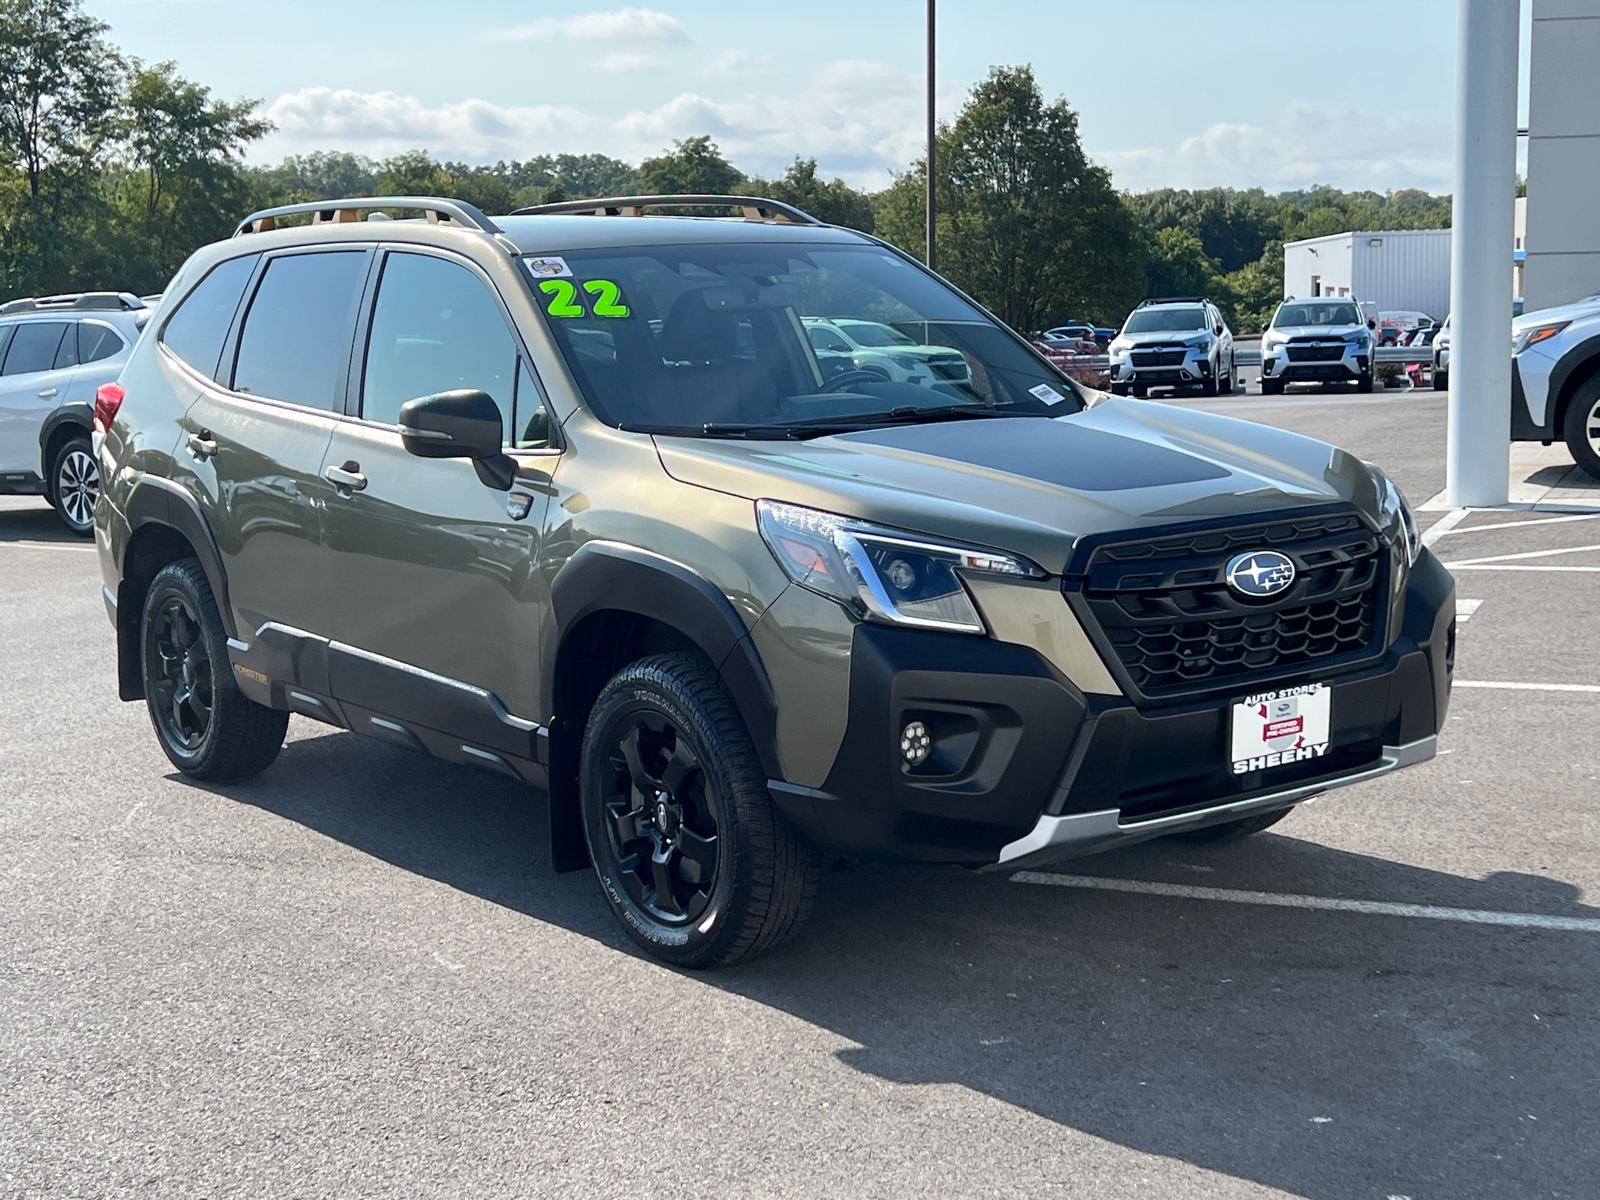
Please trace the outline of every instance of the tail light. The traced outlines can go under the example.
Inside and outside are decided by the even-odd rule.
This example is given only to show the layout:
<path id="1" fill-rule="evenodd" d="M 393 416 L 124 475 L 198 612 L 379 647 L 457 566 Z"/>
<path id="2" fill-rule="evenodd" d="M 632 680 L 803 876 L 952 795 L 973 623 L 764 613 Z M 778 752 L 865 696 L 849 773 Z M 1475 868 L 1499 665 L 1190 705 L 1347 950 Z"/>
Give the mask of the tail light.
<path id="1" fill-rule="evenodd" d="M 101 384 L 97 390 L 94 411 L 94 430 L 103 435 L 107 433 L 119 410 L 125 396 L 125 390 L 116 382 Z"/>

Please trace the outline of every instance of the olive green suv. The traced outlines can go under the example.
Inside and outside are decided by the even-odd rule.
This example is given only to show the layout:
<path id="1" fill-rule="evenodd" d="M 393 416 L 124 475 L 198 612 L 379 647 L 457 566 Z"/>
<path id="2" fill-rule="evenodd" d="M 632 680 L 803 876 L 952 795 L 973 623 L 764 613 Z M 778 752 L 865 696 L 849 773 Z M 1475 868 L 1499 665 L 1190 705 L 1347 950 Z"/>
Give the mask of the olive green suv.
<path id="1" fill-rule="evenodd" d="M 1084 390 L 962 293 L 889 244 L 756 197 L 632 197 L 544 207 L 497 219 L 448 200 L 386 197 L 267 210 L 184 264 L 121 376 L 97 398 L 102 495 L 94 516 L 124 700 L 144 699 L 163 750 L 197 780 L 237 780 L 267 767 L 294 712 L 540 788 L 556 870 L 591 866 L 625 930 L 653 955 L 687 966 L 721 965 L 774 946 L 802 922 L 826 862 L 871 857 L 1008 869 L 1174 833 L 1223 838 L 1266 828 L 1302 799 L 1430 758 L 1448 703 L 1454 632 L 1453 580 L 1423 546 L 1401 494 L 1380 471 L 1329 445 L 1251 423 Z M 839 321 L 874 322 L 964 365 L 895 378 L 816 351 L 810 330 Z"/>

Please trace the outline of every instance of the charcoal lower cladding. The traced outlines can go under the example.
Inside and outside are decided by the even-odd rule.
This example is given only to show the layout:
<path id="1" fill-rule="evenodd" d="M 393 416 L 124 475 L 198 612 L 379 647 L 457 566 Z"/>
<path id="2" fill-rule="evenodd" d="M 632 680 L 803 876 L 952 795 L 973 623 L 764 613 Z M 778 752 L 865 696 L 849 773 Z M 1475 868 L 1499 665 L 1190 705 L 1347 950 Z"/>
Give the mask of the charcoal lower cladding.
<path id="1" fill-rule="evenodd" d="M 1349 512 L 1099 545 L 1091 553 L 1085 578 L 1065 582 L 1068 597 L 1099 633 L 1139 694 L 1150 698 L 1175 697 L 1279 674 L 1300 664 L 1353 661 L 1379 649 L 1381 642 L 1386 548 L 1357 514 Z M 1296 563 L 1296 581 L 1281 595 L 1261 602 L 1233 594 L 1224 580 L 1227 561 L 1235 554 L 1269 548 L 1285 553 Z"/>

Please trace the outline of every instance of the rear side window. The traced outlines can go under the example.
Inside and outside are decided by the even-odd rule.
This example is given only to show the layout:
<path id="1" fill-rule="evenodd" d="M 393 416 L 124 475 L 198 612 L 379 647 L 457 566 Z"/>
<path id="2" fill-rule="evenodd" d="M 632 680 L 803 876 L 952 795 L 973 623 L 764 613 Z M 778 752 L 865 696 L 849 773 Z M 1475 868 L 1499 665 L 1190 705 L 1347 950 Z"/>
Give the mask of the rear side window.
<path id="1" fill-rule="evenodd" d="M 114 356 L 123 349 L 124 343 L 116 331 L 108 326 L 93 322 L 81 322 L 77 328 L 77 338 L 78 360 L 80 364 L 88 364 Z"/>
<path id="2" fill-rule="evenodd" d="M 271 260 L 245 317 L 232 383 L 234 390 L 332 412 L 337 404 L 348 336 L 367 269 L 367 250 L 297 254 Z"/>
<path id="3" fill-rule="evenodd" d="M 161 336 L 162 342 L 189 365 L 208 376 L 215 376 L 225 339 L 245 289 L 259 259 L 259 253 L 220 262 L 182 302 L 178 310 L 167 322 Z"/>
<path id="4" fill-rule="evenodd" d="M 52 370 L 55 365 L 58 352 L 69 327 L 68 322 L 26 322 L 18 326 L 9 346 L 1 374 L 7 376 Z"/>
<path id="5" fill-rule="evenodd" d="M 493 397 L 501 410 L 503 431 L 512 428 L 513 390 L 518 355 L 499 308 L 483 281 L 467 268 L 442 259 L 411 253 L 392 253 L 386 258 L 373 317 L 363 387 L 362 417 L 373 422 L 396 424 L 401 406 L 410 399 L 456 389 L 480 389 Z"/>

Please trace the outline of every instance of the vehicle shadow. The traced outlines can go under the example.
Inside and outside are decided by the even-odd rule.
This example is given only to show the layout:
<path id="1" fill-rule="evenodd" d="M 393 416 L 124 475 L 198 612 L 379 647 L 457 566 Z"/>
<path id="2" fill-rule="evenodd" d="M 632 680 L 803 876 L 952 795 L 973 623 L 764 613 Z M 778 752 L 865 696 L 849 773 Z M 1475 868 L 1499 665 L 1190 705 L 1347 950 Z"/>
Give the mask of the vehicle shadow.
<path id="1" fill-rule="evenodd" d="M 1285 909 L 1029 885 L 953 869 L 869 866 L 828 876 L 807 930 L 775 955 L 744 967 L 694 976 L 706 985 L 778 1008 L 854 1042 L 840 1059 L 871 1076 L 906 1084 L 956 1083 L 1113 1142 L 1320 1200 L 1393 1196 L 1589 1195 L 1600 1172 L 1600 1096 L 1599 943 L 1594 934 Z M 218 790 L 402 868 L 634 954 L 588 874 L 550 874 L 540 799 L 522 788 L 345 733 L 297 738 L 259 781 Z M 1267 834 L 1228 847 L 1159 842 L 1063 866 L 1076 873 L 1566 916 L 1600 917 L 1568 883 L 1509 873 L 1478 881 Z"/>
<path id="2" fill-rule="evenodd" d="M 0 497 L 0 543 L 25 541 L 32 542 L 52 542 L 92 548 L 93 541 L 78 537 L 67 530 L 53 507 L 42 497 L 7 497 Z"/>

